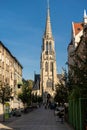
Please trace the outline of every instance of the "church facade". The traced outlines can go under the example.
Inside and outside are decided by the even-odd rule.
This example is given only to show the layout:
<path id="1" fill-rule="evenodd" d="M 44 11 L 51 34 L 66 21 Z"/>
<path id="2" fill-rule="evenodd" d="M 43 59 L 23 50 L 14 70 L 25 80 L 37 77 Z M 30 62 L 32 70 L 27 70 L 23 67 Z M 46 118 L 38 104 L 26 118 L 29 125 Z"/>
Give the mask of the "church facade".
<path id="1" fill-rule="evenodd" d="M 52 33 L 51 23 L 50 16 L 50 10 L 48 6 L 47 10 L 47 14 L 46 21 L 45 30 L 42 40 L 42 47 L 40 61 L 40 82 L 39 80 L 40 84 L 39 84 L 40 86 L 39 87 L 37 85 L 37 88 L 40 88 L 39 89 L 39 93 L 37 93 L 43 97 L 43 102 L 47 102 L 47 97 L 49 97 L 50 95 L 51 99 L 54 97 L 55 93 L 56 85 L 59 81 L 58 78 L 57 69 L 56 60 L 55 45 L 54 39 Z M 34 85 L 35 88 L 37 83 L 38 82 L 38 79 L 37 77 L 39 76 L 35 74 L 35 80 L 35 84 Z M 34 88 L 35 92 L 36 92 L 36 89 Z M 37 80 L 37 82 L 36 83 L 36 79 L 37 79 Z"/>
<path id="2" fill-rule="evenodd" d="M 55 48 L 54 39 L 52 33 L 51 25 L 50 16 L 50 10 L 48 6 L 47 13 L 46 24 L 45 31 L 43 37 L 42 49 L 40 63 L 40 86 L 42 93 L 44 102 L 46 102 L 47 98 L 47 95 L 50 95 L 52 97 L 54 96 L 55 90 L 55 86 L 57 83 L 57 74 L 56 59 Z"/>

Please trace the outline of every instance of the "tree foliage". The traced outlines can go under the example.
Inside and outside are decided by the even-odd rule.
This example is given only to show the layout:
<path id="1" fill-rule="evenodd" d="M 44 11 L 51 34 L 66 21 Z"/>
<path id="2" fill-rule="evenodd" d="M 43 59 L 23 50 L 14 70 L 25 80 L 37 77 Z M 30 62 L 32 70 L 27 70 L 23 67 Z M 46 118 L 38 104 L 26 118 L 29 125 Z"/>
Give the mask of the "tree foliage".
<path id="1" fill-rule="evenodd" d="M 37 95 L 37 92 L 34 96 L 34 94 L 32 94 L 32 102 L 34 103 L 38 103 L 36 102 L 41 103 L 42 101 L 42 97 Z"/>
<path id="2" fill-rule="evenodd" d="M 67 102 L 68 98 L 68 89 L 66 85 L 67 79 L 67 74 L 65 69 L 64 71 L 64 75 L 62 75 L 62 77 L 56 87 L 56 93 L 54 99 L 56 102 L 61 103 Z"/>
<path id="3" fill-rule="evenodd" d="M 5 121 L 4 108 L 5 102 L 6 104 L 7 100 L 8 102 L 11 97 L 12 91 L 11 87 L 7 84 L 5 85 L 6 84 L 2 85 L 1 83 L 0 90 L 0 103 L 2 103 L 3 107 L 3 121 Z"/>
<path id="4" fill-rule="evenodd" d="M 71 98 L 69 99 L 76 98 L 74 99 L 81 97 L 81 98 L 86 97 L 87 99 L 87 40 L 83 37 L 81 41 L 81 44 L 84 43 L 83 46 L 84 44 L 83 50 L 80 52 L 79 53 L 75 52 L 74 55 L 74 63 L 73 65 L 69 64 L 70 70 L 69 74 L 68 75 L 68 81 L 67 86 L 70 88 L 71 92 L 69 97 Z"/>
<path id="5" fill-rule="evenodd" d="M 75 97 L 85 97 L 87 92 L 87 62 L 86 64 L 87 61 L 83 62 L 85 61 L 80 61 L 79 59 L 79 61 L 84 63 L 82 63 L 83 65 L 79 67 L 79 66 L 76 62 L 73 66 L 72 64 L 71 67 L 73 73 L 70 72 L 69 76 L 68 77 L 68 84 L 66 84 L 70 87 L 68 88 L 71 89 L 73 94 L 72 93 L 73 97 L 77 96 Z"/>
<path id="6" fill-rule="evenodd" d="M 25 105 L 29 106 L 31 102 L 31 89 L 29 87 L 29 82 L 23 79 L 22 91 L 18 96 L 20 100 L 21 98 L 22 103 L 23 101 L 24 107 Z"/>
<path id="7" fill-rule="evenodd" d="M 28 84 L 30 89 L 32 90 L 33 84 L 34 83 L 33 80 L 27 80 Z"/>
<path id="8" fill-rule="evenodd" d="M 12 90 L 9 85 L 6 85 L 2 86 L 1 84 L 0 89 L 0 101 L 2 104 L 6 104 L 5 103 L 7 100 L 8 102 L 11 97 Z"/>

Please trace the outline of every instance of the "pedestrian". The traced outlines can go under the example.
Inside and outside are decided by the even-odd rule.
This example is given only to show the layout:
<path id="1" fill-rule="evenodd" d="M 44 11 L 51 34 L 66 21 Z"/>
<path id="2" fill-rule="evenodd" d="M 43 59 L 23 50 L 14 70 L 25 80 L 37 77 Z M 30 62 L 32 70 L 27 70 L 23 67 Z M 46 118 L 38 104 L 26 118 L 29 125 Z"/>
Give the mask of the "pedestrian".
<path id="1" fill-rule="evenodd" d="M 60 111 L 58 115 L 61 123 L 64 123 L 64 109 Z"/>

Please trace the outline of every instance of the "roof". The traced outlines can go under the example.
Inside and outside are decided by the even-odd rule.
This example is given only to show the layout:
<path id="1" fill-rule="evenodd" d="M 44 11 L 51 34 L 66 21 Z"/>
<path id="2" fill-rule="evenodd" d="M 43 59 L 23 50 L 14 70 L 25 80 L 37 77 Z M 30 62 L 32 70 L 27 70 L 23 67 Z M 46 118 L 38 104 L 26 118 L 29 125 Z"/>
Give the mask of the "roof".
<path id="1" fill-rule="evenodd" d="M 84 36 L 84 33 L 83 34 L 80 38 L 80 41 L 75 51 L 77 51 L 80 45 L 82 44 L 84 47 L 83 43 L 85 42 L 80 42 L 84 39 L 85 40 L 87 40 L 87 36 Z M 83 31 L 84 32 L 87 30 L 87 25 L 85 25 Z M 82 49 L 81 48 L 81 50 L 82 50 Z"/>
<path id="2" fill-rule="evenodd" d="M 34 90 L 39 90 L 40 88 L 40 74 L 35 74 L 34 84 L 33 89 Z"/>
<path id="3" fill-rule="evenodd" d="M 73 23 L 74 31 L 76 36 L 80 31 L 84 30 L 83 29 L 83 23 L 81 22 L 79 23 Z"/>
<path id="4" fill-rule="evenodd" d="M 35 74 L 35 83 L 38 81 L 36 80 L 40 81 L 40 74 Z"/>
<path id="5" fill-rule="evenodd" d="M 16 57 L 14 57 L 7 47 L 0 41 L 0 45 L 4 47 L 2 48 L 6 48 L 5 49 L 11 56 L 11 58 L 12 56 L 14 60 L 15 58 L 15 60 L 21 67 L 22 69 L 23 67 L 19 61 L 18 61 Z"/>

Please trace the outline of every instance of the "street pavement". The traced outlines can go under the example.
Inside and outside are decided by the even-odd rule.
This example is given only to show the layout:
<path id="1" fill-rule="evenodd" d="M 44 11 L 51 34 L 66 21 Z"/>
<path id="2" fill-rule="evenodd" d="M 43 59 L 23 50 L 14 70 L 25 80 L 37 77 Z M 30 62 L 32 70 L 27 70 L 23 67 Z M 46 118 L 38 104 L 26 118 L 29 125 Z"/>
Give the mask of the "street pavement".
<path id="1" fill-rule="evenodd" d="M 73 130 L 66 122 L 62 123 L 60 121 L 56 120 L 56 117 L 54 115 L 54 111 L 49 109 L 44 109 L 44 107 L 40 107 L 42 108 L 39 108 L 27 114 L 23 114 L 21 117 L 17 117 L 13 119 L 9 119 L 11 120 L 5 123 L 4 124 L 0 123 L 0 130 Z"/>

